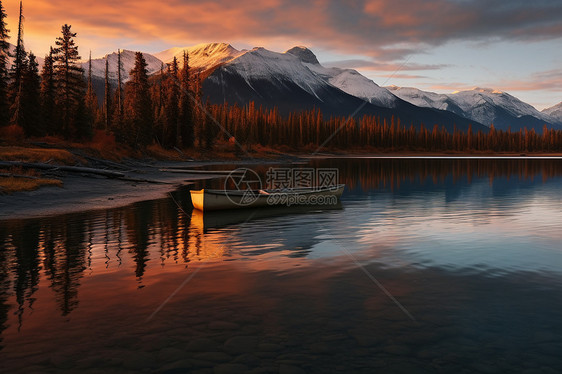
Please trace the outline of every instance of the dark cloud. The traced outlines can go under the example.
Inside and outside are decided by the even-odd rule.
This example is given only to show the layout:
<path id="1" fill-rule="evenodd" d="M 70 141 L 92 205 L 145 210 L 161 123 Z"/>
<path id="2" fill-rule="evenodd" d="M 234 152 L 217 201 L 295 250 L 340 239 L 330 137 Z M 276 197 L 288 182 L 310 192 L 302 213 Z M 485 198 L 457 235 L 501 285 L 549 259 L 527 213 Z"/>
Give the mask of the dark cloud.
<path id="1" fill-rule="evenodd" d="M 29 37 L 55 34 L 62 23 L 72 23 L 75 29 L 90 40 L 112 38 L 128 39 L 137 45 L 159 41 L 183 45 L 194 42 L 213 41 L 244 42 L 254 44 L 291 43 L 295 41 L 334 51 L 372 57 L 384 61 L 396 61 L 434 46 L 453 41 L 544 40 L 562 37 L 562 0 L 425 0 L 421 1 L 399 0 L 300 1 L 294 0 L 265 0 L 257 2 L 253 0 L 217 0 L 210 2 L 195 0 L 172 0 L 161 2 L 150 0 L 98 0 L 94 3 L 78 4 L 76 0 L 27 0 L 24 5 L 26 17 L 26 32 Z M 7 5 L 13 30 L 17 3 Z"/>

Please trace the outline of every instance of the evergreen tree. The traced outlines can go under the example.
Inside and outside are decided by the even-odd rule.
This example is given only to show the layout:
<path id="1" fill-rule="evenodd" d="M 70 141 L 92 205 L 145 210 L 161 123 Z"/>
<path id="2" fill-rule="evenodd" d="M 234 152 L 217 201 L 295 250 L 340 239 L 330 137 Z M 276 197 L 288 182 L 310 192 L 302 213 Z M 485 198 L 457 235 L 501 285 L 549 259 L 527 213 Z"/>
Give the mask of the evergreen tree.
<path id="1" fill-rule="evenodd" d="M 123 67 L 121 59 L 121 54 L 119 49 L 118 52 L 118 62 L 117 66 L 118 70 L 118 78 L 117 97 L 117 101 L 118 115 L 120 119 L 122 119 L 123 111 L 123 97 L 122 76 L 121 74 Z"/>
<path id="2" fill-rule="evenodd" d="M 24 48 L 23 39 L 23 10 L 22 3 L 20 0 L 20 8 L 17 41 L 16 48 L 14 54 L 14 59 L 10 73 L 10 83 L 8 92 L 10 107 L 10 123 L 14 125 L 21 125 L 23 120 L 24 112 L 22 108 L 23 103 L 22 96 L 23 84 L 22 79 L 26 69 L 27 69 L 27 55 Z"/>
<path id="3" fill-rule="evenodd" d="M 81 95 L 77 97 L 76 106 L 72 119 L 72 127 L 74 130 L 74 137 L 79 140 L 85 140 L 90 139 L 93 135 L 93 126 L 92 126 L 94 119 L 92 114 L 86 104 L 86 99 L 85 95 Z"/>
<path id="4" fill-rule="evenodd" d="M 9 121 L 8 112 L 9 114 L 8 87 L 8 71 L 7 65 L 9 54 L 8 31 L 5 20 L 7 16 L 3 7 L 2 1 L 0 1 L 0 127 L 7 125 Z"/>
<path id="5" fill-rule="evenodd" d="M 52 46 L 49 53 L 45 58 L 44 64 L 42 69 L 41 76 L 40 97 L 42 118 L 45 130 L 48 134 L 58 133 L 61 129 L 57 127 L 55 98 L 56 92 L 55 79 L 53 54 L 54 52 Z"/>
<path id="6" fill-rule="evenodd" d="M 106 58 L 105 74 L 104 97 L 104 107 L 105 131 L 109 131 L 111 124 L 111 86 L 109 80 L 109 57 Z"/>
<path id="7" fill-rule="evenodd" d="M 93 87 L 92 69 L 92 65 L 91 50 L 89 55 L 88 72 L 88 79 L 86 95 L 85 102 L 86 107 L 90 114 L 91 118 L 97 118 L 99 110 L 99 106 L 96 94 Z M 96 123 L 96 127 L 98 126 Z"/>
<path id="8" fill-rule="evenodd" d="M 193 111 L 193 94 L 191 84 L 191 79 L 189 69 L 189 56 L 186 50 L 184 51 L 183 58 L 183 66 L 181 70 L 179 79 L 180 83 L 179 114 L 178 121 L 180 125 L 181 138 L 183 147 L 193 147 L 195 138 Z"/>
<path id="9" fill-rule="evenodd" d="M 212 150 L 214 146 L 217 137 L 218 131 L 217 125 L 213 121 L 214 116 L 211 113 L 211 107 L 209 102 L 207 101 L 205 108 L 205 112 L 203 120 L 204 125 L 203 130 L 204 128 L 204 139 L 205 149 Z"/>
<path id="10" fill-rule="evenodd" d="M 14 110 L 18 110 L 18 105 L 14 105 L 16 98 L 20 89 L 23 71 L 27 62 L 27 55 L 24 48 L 23 37 L 23 8 L 21 0 L 20 2 L 20 8 L 17 39 L 16 46 L 13 58 L 14 58 L 10 73 L 9 101 L 12 105 L 12 117 L 14 114 Z"/>
<path id="11" fill-rule="evenodd" d="M 137 52 L 135 58 L 135 64 L 130 73 L 130 79 L 125 88 L 124 114 L 125 126 L 124 136 L 126 141 L 133 146 L 147 146 L 152 140 L 152 125 L 153 125 L 151 100 L 149 90 L 150 88 L 148 80 L 147 65 L 142 53 Z"/>
<path id="12" fill-rule="evenodd" d="M 37 60 L 34 54 L 30 53 L 22 71 L 21 89 L 17 100 L 21 103 L 18 110 L 19 116 L 17 124 L 22 127 L 27 136 L 41 136 L 45 135 L 44 127 L 42 121 L 40 99 L 40 87 L 41 85 Z"/>
<path id="13" fill-rule="evenodd" d="M 83 70 L 78 63 L 80 59 L 77 47 L 74 40 L 76 33 L 72 33 L 70 25 L 66 24 L 62 26 L 62 36 L 58 37 L 56 41 L 57 46 L 54 50 L 54 67 L 56 86 L 56 98 L 57 106 L 60 116 L 62 134 L 66 137 L 70 137 L 74 136 L 80 138 L 87 136 L 91 133 L 91 128 L 86 124 L 81 121 L 75 121 L 75 116 L 79 114 L 78 111 L 80 105 L 84 104 L 84 88 Z M 73 128 L 73 124 L 87 126 L 84 128 Z"/>
<path id="14" fill-rule="evenodd" d="M 111 122 L 112 125 L 111 130 L 113 131 L 117 138 L 122 140 L 123 122 L 123 95 L 122 80 L 121 73 L 123 69 L 121 59 L 121 51 L 119 48 L 118 52 L 117 67 L 117 86 L 115 94 L 115 99 L 113 103 L 113 116 Z"/>
<path id="15" fill-rule="evenodd" d="M 162 140 L 165 147 L 181 146 L 181 142 L 179 138 L 181 135 L 178 130 L 179 124 L 179 98 L 178 75 L 179 69 L 176 57 L 174 57 L 172 62 L 168 68 L 168 73 L 164 85 L 164 109 L 165 113 L 164 117 L 163 138 Z"/>
<path id="16" fill-rule="evenodd" d="M 10 90 L 11 101 L 10 112 L 10 124 L 22 127 L 24 120 L 25 112 L 24 110 L 25 100 L 23 96 L 23 76 L 26 74 L 28 66 L 27 65 L 28 61 L 26 56 L 19 64 L 18 73 L 21 75 L 19 79 L 19 83 L 16 88 L 12 80 L 12 86 Z"/>

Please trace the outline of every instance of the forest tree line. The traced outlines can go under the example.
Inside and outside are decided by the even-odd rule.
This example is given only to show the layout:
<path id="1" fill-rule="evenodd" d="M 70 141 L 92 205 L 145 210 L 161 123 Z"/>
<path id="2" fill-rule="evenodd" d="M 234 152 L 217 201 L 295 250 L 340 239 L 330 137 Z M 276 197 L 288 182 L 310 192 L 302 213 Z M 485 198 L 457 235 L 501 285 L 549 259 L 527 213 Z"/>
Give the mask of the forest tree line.
<path id="1" fill-rule="evenodd" d="M 136 52 L 134 65 L 127 82 L 123 83 L 123 65 L 118 51 L 117 72 L 111 72 L 106 58 L 104 94 L 100 101 L 94 91 L 90 56 L 87 73 L 82 67 L 74 32 L 69 25 L 63 25 L 60 35 L 46 57 L 40 73 L 36 55 L 25 51 L 23 39 L 23 11 L 21 2 L 15 50 L 10 52 L 4 9 L 0 0 L 0 127 L 13 126 L 22 130 L 26 137 L 58 136 L 72 141 L 88 141 L 97 129 L 114 135 L 117 142 L 140 148 L 156 143 L 164 147 L 212 149 L 216 142 L 230 142 L 250 148 L 257 144 L 271 147 L 347 149 L 358 148 L 385 150 L 439 151 L 502 151 L 507 152 L 562 151 L 562 131 L 545 127 L 542 133 L 524 129 L 516 132 L 495 130 L 493 124 L 488 133 L 468 131 L 449 131 L 437 125 L 417 128 L 402 124 L 399 118 L 382 118 L 375 116 L 356 118 L 335 117 L 325 118 L 319 110 L 302 111 L 283 116 L 275 109 L 258 108 L 251 102 L 244 106 L 224 104 L 217 105 L 203 104 L 200 78 L 189 68 L 189 56 L 185 51 L 181 63 L 174 57 L 172 62 L 161 68 L 161 74 L 149 78 L 146 62 L 141 52 Z M 117 87 L 112 87 L 111 73 L 117 76 Z M 13 62 L 8 69 L 8 61 L 11 56 Z"/>

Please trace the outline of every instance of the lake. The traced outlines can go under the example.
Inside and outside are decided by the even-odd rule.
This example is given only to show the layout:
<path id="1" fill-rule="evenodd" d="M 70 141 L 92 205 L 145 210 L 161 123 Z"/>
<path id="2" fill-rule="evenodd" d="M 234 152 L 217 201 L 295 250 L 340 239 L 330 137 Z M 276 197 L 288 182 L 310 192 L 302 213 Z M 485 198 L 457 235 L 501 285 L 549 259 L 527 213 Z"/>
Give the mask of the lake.
<path id="1" fill-rule="evenodd" d="M 336 168 L 346 189 L 339 205 L 331 207 L 291 207 L 209 214 L 192 211 L 188 189 L 177 190 L 171 197 L 137 203 L 126 207 L 35 219 L 0 221 L 0 367 L 7 373 L 83 372 L 88 373 L 152 372 L 163 373 L 374 373 L 490 373 L 501 372 L 558 373 L 562 368 L 562 160 L 370 159 L 317 159 L 301 167 Z M 223 181 L 207 181 L 192 188 L 220 186 Z M 266 166 L 256 171 L 263 176 Z"/>

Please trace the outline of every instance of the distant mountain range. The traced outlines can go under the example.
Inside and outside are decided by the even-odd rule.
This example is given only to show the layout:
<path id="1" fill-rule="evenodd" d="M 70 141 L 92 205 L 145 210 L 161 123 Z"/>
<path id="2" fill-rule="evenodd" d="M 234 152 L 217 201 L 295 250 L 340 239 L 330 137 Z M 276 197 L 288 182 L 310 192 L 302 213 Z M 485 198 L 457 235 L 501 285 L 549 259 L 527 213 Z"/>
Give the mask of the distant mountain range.
<path id="1" fill-rule="evenodd" d="M 552 107 L 544 109 L 542 112 L 543 113 L 558 121 L 562 124 L 562 102 L 560 102 L 560 103 Z"/>
<path id="2" fill-rule="evenodd" d="M 190 65 L 204 72 L 203 93 L 213 103 L 235 103 L 243 105 L 250 101 L 268 108 L 277 107 L 282 114 L 301 110 L 320 109 L 325 116 L 375 115 L 390 121 L 393 116 L 400 119 L 403 125 L 419 127 L 423 123 L 430 129 L 435 123 L 452 130 L 455 126 L 461 130 L 466 130 L 471 123 L 475 131 L 479 129 L 486 130 L 483 125 L 452 113 L 431 108 L 420 108 L 398 98 L 355 71 L 347 69 L 326 68 L 320 65 L 313 53 L 304 47 L 295 47 L 284 53 L 273 52 L 261 47 L 240 51 L 225 43 L 211 43 L 188 48 Z M 181 60 L 183 49 L 174 48 L 158 54 L 167 64 L 175 56 Z M 367 94 L 371 97 L 367 102 L 361 97 L 356 96 L 358 92 Z"/>
<path id="3" fill-rule="evenodd" d="M 452 131 L 454 127 L 465 131 L 471 123 L 474 131 L 486 131 L 492 124 L 498 129 L 511 129 L 516 131 L 525 127 L 539 131 L 546 125 L 552 128 L 562 129 L 562 102 L 541 112 L 532 106 L 505 92 L 487 88 L 478 88 L 446 94 L 439 94 L 408 87 L 382 87 L 355 70 L 322 66 L 312 51 L 302 46 L 296 46 L 283 53 L 274 52 L 260 47 L 249 50 L 238 50 L 226 43 L 208 43 L 189 47 L 173 48 L 154 54 L 143 53 L 149 74 L 159 74 L 163 64 L 170 63 L 175 56 L 182 65 L 184 51 L 189 52 L 189 65 L 201 73 L 204 96 L 214 103 L 235 103 L 243 105 L 251 101 L 268 108 L 277 107 L 281 113 L 317 108 L 326 116 L 375 115 L 389 120 L 393 116 L 400 118 L 402 125 L 419 127 L 422 122 L 429 129 L 436 123 Z M 91 61 L 95 91 L 101 98 L 104 90 L 105 60 L 109 58 L 109 76 L 112 83 L 117 83 L 117 51 Z M 127 81 L 134 64 L 135 52 L 121 49 L 123 67 L 122 78 Z M 88 72 L 88 61 L 81 65 Z"/>
<path id="4" fill-rule="evenodd" d="M 451 94 L 438 94 L 409 87 L 403 87 L 389 86 L 388 89 L 395 95 L 420 107 L 428 107 L 447 110 L 467 118 L 480 122 L 487 126 L 493 124 L 495 128 L 506 130 L 510 128 L 516 131 L 525 127 L 529 129 L 541 130 L 545 124 L 550 127 L 561 128 L 562 120 L 545 111 L 540 112 L 530 105 L 507 93 L 498 90 L 477 87 L 470 90 L 458 91 Z"/>

